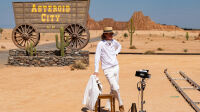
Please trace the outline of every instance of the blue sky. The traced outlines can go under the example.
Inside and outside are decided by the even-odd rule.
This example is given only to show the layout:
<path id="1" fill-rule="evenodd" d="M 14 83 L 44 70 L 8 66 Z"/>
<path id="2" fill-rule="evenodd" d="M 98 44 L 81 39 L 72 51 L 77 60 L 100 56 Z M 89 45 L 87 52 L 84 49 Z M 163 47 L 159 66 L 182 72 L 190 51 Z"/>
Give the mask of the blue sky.
<path id="1" fill-rule="evenodd" d="M 176 25 L 182 27 L 193 28 L 200 29 L 200 0 L 91 0 L 90 9 L 89 14 L 90 12 L 90 16 L 96 20 L 101 20 L 104 18 L 113 18 L 116 20 L 121 21 L 125 21 L 129 20 L 133 13 L 133 12 L 138 11 L 143 11 L 144 15 L 146 16 L 150 16 L 152 20 L 156 22 L 156 23 L 172 25 Z M 33 1 L 35 0 L 1 0 L 0 3 L 0 27 L 12 28 L 15 27 L 12 5 L 12 1 Z"/>

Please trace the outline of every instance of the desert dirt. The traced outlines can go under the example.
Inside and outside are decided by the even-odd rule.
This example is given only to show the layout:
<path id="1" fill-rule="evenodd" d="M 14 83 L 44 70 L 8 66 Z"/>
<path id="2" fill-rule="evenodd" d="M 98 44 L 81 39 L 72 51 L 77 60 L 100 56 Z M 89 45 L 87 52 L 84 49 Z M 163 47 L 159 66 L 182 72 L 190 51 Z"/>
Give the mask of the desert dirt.
<path id="1" fill-rule="evenodd" d="M 70 67 L 17 67 L 6 65 L 6 56 L 7 50 L 16 48 L 9 37 L 9 30 L 5 40 L 5 33 L 0 40 L 0 45 L 4 45 L 6 49 L 0 49 L 1 60 L 0 67 L 0 110 L 3 112 L 80 112 L 83 107 L 82 103 L 85 87 L 90 76 L 94 71 L 94 55 L 90 54 L 90 64 L 86 70 L 77 70 L 71 71 Z M 143 69 L 150 69 L 151 78 L 147 80 L 147 85 L 144 92 L 144 99 L 146 100 L 145 109 L 150 112 L 195 112 L 190 106 L 176 90 L 171 84 L 163 72 L 165 68 L 168 68 L 168 73 L 175 78 L 181 78 L 177 75 L 180 69 L 187 74 L 192 79 L 199 84 L 200 76 L 199 77 L 200 71 L 200 57 L 196 55 L 125 55 L 121 54 L 117 56 L 120 67 L 120 82 L 119 80 L 121 96 L 123 100 L 126 112 L 131 108 L 131 103 L 137 103 L 137 108 L 139 108 L 138 97 L 139 92 L 136 87 L 138 81 L 140 81 L 140 78 L 134 76 L 136 70 Z M 165 37 L 161 36 L 164 34 L 160 31 L 152 31 L 150 36 L 150 31 L 136 32 L 133 41 L 133 45 L 135 45 L 137 49 L 128 49 L 129 45 L 129 38 L 125 39 L 122 35 L 124 34 L 119 31 L 116 37 L 122 45 L 122 52 L 144 52 L 148 50 L 155 50 L 155 52 L 168 52 L 175 53 L 173 52 L 183 53 L 183 49 L 188 49 L 189 53 L 200 53 L 200 41 L 193 39 L 199 34 L 195 32 L 191 32 L 191 37 L 187 42 L 185 38 L 185 32 L 176 32 L 177 36 L 174 38 L 174 32 L 165 32 Z M 109 93 L 109 85 L 101 69 L 100 70 L 99 78 L 103 85 L 103 93 Z M 53 34 L 45 34 L 46 37 L 42 38 L 39 45 L 55 42 Z M 200 97 L 200 94 L 191 92 L 191 90 L 187 90 L 188 95 L 195 101 L 199 101 Z M 95 51 L 96 45 L 99 42 L 94 42 L 88 44 L 84 50 Z M 102 31 L 93 31 L 90 38 L 94 38 L 100 35 Z M 188 85 L 180 81 L 177 83 L 186 88 Z M 156 51 L 159 47 L 165 50 L 162 51 Z M 116 101 L 116 108 L 118 112 L 118 105 Z M 186 43 L 182 43 L 183 40 Z"/>

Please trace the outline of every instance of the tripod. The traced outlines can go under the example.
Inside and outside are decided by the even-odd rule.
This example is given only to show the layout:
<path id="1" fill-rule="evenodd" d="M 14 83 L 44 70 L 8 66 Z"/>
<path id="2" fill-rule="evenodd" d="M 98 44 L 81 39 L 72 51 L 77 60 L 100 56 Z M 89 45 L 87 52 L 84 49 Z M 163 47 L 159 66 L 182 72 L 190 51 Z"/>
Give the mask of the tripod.
<path id="1" fill-rule="evenodd" d="M 137 84 L 138 91 L 141 91 L 141 110 L 138 112 L 146 112 L 146 110 L 143 110 L 143 106 L 145 103 L 144 99 L 143 98 L 144 90 L 146 86 L 145 78 L 141 78 L 143 79 L 139 82 Z"/>

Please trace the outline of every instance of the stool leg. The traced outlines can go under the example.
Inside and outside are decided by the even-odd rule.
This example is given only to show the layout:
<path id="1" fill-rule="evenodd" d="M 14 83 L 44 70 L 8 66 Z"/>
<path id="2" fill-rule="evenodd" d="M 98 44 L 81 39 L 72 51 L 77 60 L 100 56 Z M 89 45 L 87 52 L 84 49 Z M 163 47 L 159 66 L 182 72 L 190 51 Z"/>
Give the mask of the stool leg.
<path id="1" fill-rule="evenodd" d="M 111 111 L 112 112 L 113 112 L 113 98 L 110 98 Z"/>
<path id="2" fill-rule="evenodd" d="M 100 99 L 98 99 L 98 103 L 99 107 L 98 105 L 98 111 L 100 112 L 101 111 L 101 107 L 100 109 L 101 105 L 100 103 L 101 103 Z"/>
<path id="3" fill-rule="evenodd" d="M 113 111 L 115 112 L 115 97 L 113 97 Z"/>

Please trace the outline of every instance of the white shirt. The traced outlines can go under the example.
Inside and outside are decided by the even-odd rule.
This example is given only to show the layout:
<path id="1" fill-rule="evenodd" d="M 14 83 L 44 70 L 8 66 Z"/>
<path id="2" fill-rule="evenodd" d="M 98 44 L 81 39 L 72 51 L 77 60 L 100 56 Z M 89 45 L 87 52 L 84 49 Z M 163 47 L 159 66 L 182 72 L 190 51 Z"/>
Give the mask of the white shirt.
<path id="1" fill-rule="evenodd" d="M 83 100 L 83 104 L 86 105 L 87 108 L 92 111 L 93 110 L 94 110 L 95 105 L 99 95 L 100 94 L 102 93 L 102 86 L 97 76 L 96 78 L 96 75 L 91 75 L 86 87 Z"/>
<path id="2" fill-rule="evenodd" d="M 114 40 L 103 40 L 99 42 L 96 49 L 95 58 L 95 72 L 98 72 L 99 70 L 99 62 L 101 59 L 101 65 L 103 70 L 110 67 L 117 65 L 118 65 L 118 61 L 116 57 L 116 55 L 120 52 L 121 48 L 121 47 L 120 43 L 113 39 Z"/>

